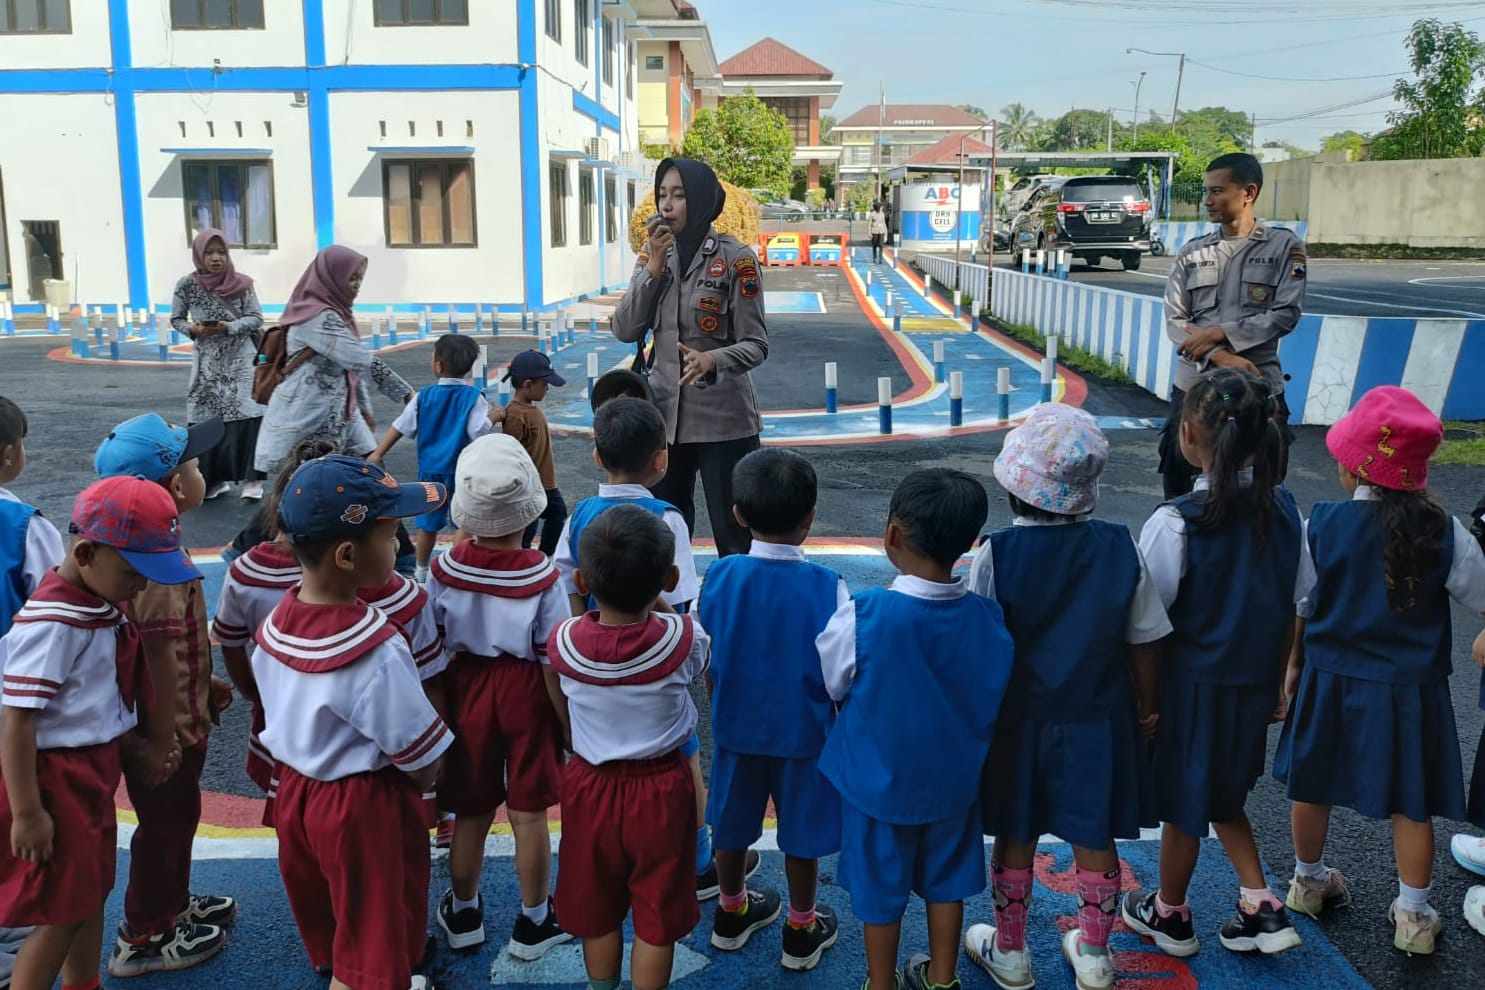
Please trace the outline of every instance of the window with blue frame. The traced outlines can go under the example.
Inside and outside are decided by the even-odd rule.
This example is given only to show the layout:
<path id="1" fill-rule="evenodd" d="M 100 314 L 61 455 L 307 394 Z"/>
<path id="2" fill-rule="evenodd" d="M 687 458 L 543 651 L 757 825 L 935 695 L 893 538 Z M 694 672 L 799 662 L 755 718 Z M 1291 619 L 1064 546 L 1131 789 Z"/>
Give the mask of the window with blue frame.
<path id="1" fill-rule="evenodd" d="M 575 54 L 578 62 L 584 66 L 589 66 L 589 55 L 590 21 L 588 0 L 574 0 L 575 44 Z"/>
<path id="2" fill-rule="evenodd" d="M 71 33 L 70 0 L 0 0 L 0 34 L 29 33 Z"/>
<path id="3" fill-rule="evenodd" d="M 222 231 L 231 247 L 252 248 L 273 248 L 276 243 L 273 180 L 271 164 L 268 160 L 244 160 L 240 161 L 186 161 L 182 163 L 187 241 L 191 241 L 201 229 L 214 228 Z"/>
<path id="4" fill-rule="evenodd" d="M 264 0 L 170 0 L 172 29 L 177 30 L 230 29 L 264 29 Z"/>
<path id="5" fill-rule="evenodd" d="M 604 46 L 602 68 L 602 80 L 605 85 L 613 86 L 615 78 L 616 40 L 617 33 L 615 21 L 604 17 L 602 24 Z"/>
<path id="6" fill-rule="evenodd" d="M 545 0 L 545 32 L 549 38 L 559 43 L 562 39 L 561 8 L 561 0 Z"/>
<path id="7" fill-rule="evenodd" d="M 431 160 L 388 160 L 383 163 L 386 244 L 390 247 L 456 248 L 477 246 L 474 189 L 474 165 L 470 159 L 435 159 Z"/>
<path id="8" fill-rule="evenodd" d="M 379 26 L 407 26 L 468 25 L 468 0 L 375 0 L 374 11 L 374 25 Z"/>

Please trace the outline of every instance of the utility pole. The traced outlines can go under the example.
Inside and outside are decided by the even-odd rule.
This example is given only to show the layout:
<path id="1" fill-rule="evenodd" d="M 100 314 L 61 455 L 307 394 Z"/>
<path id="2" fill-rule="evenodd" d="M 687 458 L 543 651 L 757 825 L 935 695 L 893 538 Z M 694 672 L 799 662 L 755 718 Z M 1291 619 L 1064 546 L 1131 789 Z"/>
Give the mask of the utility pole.
<path id="1" fill-rule="evenodd" d="M 1113 132 L 1113 111 L 1111 107 L 1106 111 L 1107 121 L 1107 135 L 1106 150 L 1111 153 L 1112 152 Z"/>
<path id="2" fill-rule="evenodd" d="M 1178 77 L 1173 102 L 1173 106 L 1171 124 L 1172 131 L 1176 129 L 1180 91 L 1184 73 L 1184 64 L 1186 60 L 1185 53 L 1179 53 Z"/>
<path id="3" fill-rule="evenodd" d="M 1139 76 L 1138 80 L 1134 82 L 1135 88 L 1133 126 L 1133 140 L 1137 143 L 1138 139 L 1139 117 L 1139 106 L 1140 94 L 1143 80 L 1147 74 L 1147 71 L 1142 71 Z"/>
<path id="4" fill-rule="evenodd" d="M 1256 140 L 1256 112 L 1252 112 L 1251 117 L 1250 142 L 1250 153 L 1256 155 L 1258 146 Z"/>

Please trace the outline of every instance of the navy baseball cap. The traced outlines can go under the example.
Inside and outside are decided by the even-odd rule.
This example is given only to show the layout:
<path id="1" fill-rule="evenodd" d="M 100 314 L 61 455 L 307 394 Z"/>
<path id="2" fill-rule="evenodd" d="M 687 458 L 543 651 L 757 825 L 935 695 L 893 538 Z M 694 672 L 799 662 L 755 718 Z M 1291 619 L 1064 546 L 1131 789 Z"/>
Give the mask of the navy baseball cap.
<path id="1" fill-rule="evenodd" d="M 448 493 L 443 485 L 429 482 L 402 484 L 378 466 L 356 457 L 333 454 L 312 460 L 299 467 L 290 478 L 279 505 L 283 530 L 291 543 L 355 535 L 377 520 L 412 517 L 432 512 L 444 504 Z"/>
<path id="2" fill-rule="evenodd" d="M 95 471 L 100 478 L 121 476 L 138 477 L 157 482 L 176 470 L 180 465 L 205 453 L 221 442 L 225 432 L 223 423 L 218 417 L 187 427 L 181 427 L 168 423 L 156 413 L 146 413 L 118 424 L 97 448 L 94 461 Z"/>
<path id="3" fill-rule="evenodd" d="M 567 380 L 554 370 L 547 356 L 535 350 L 527 350 L 517 353 L 510 363 L 503 380 L 520 380 L 544 379 L 554 386 L 564 386 Z"/>

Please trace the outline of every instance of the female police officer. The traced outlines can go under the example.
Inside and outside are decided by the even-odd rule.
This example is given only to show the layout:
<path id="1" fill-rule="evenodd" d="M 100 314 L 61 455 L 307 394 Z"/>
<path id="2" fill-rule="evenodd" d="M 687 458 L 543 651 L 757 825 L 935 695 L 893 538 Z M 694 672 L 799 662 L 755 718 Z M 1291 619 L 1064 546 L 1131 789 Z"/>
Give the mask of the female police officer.
<path id="1" fill-rule="evenodd" d="M 768 349 L 760 274 L 755 253 L 732 237 L 718 233 L 711 224 L 721 213 L 726 196 L 713 170 L 703 162 L 677 157 L 663 160 L 656 171 L 657 218 L 651 218 L 648 243 L 638 257 L 631 283 L 612 316 L 612 331 L 621 342 L 640 342 L 648 330 L 654 332 L 650 378 L 654 401 L 666 421 L 670 468 L 652 494 L 678 508 L 694 533 L 694 484 L 699 470 L 719 555 L 748 552 L 749 534 L 732 515 L 731 473 L 736 462 L 759 445 L 761 419 L 749 371 L 766 360 Z"/>

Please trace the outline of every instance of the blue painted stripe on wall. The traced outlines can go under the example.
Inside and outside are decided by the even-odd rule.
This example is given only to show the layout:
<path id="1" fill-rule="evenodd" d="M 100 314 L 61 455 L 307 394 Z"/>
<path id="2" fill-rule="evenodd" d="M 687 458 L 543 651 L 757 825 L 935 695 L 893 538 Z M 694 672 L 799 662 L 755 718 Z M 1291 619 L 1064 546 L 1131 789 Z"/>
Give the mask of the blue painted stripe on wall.
<path id="1" fill-rule="evenodd" d="M 519 88 L 522 73 L 518 66 L 504 65 L 459 64 L 455 65 L 340 65 L 311 68 L 293 67 L 226 68 L 216 73 L 209 67 L 184 68 L 176 67 L 120 68 L 111 73 L 103 69 L 0 70 L 0 92 L 41 93 L 267 91 L 287 91 L 316 89 L 370 91 L 506 90 Z"/>
<path id="2" fill-rule="evenodd" d="M 545 158 L 541 153 L 536 65 L 537 59 L 537 0 L 521 0 L 518 12 L 518 61 L 531 68 L 519 70 L 519 99 L 522 209 L 523 271 L 525 305 L 529 308 L 540 308 L 544 301 L 542 214 L 542 178 L 545 173 Z"/>
<path id="3" fill-rule="evenodd" d="M 149 299 L 143 216 L 143 195 L 136 107 L 134 93 L 122 89 L 114 95 L 122 216 L 130 306 L 136 308 L 148 306 Z M 132 62 L 132 41 L 128 19 L 128 0 L 109 0 L 110 46 L 113 64 L 127 66 Z"/>
<path id="4" fill-rule="evenodd" d="M 621 128 L 618 116 L 605 108 L 596 101 L 577 90 L 573 90 L 572 97 L 574 109 L 593 119 L 602 126 L 617 131 Z"/>
<path id="5" fill-rule="evenodd" d="M 1151 308 L 1151 326 L 1148 340 L 1146 344 L 1146 357 L 1143 380 L 1138 382 L 1153 393 L 1156 389 L 1156 380 L 1158 375 L 1160 347 L 1169 345 L 1164 333 L 1163 318 L 1163 307 L 1157 306 Z"/>
<path id="6" fill-rule="evenodd" d="M 306 66 L 321 67 L 327 65 L 326 56 L 324 0 L 303 0 L 303 16 L 305 55 Z"/>
<path id="7" fill-rule="evenodd" d="M 1485 419 L 1485 388 L 1481 384 L 1485 379 L 1485 321 L 1469 321 L 1461 343 L 1449 389 L 1442 410 L 1442 416 L 1449 419 L 1478 420 Z"/>
<path id="8" fill-rule="evenodd" d="M 1375 386 L 1401 382 L 1417 326 L 1417 320 L 1398 318 L 1370 318 L 1367 322 L 1366 333 L 1357 370 L 1352 394 L 1353 400 Z"/>
<path id="9" fill-rule="evenodd" d="M 1295 424 L 1302 423 L 1309 385 L 1319 343 L 1320 332 L 1323 324 L 1323 317 L 1314 313 L 1302 316 L 1295 330 L 1281 340 L 1279 358 L 1287 378 L 1285 395 L 1290 411 L 1290 423 Z"/>

